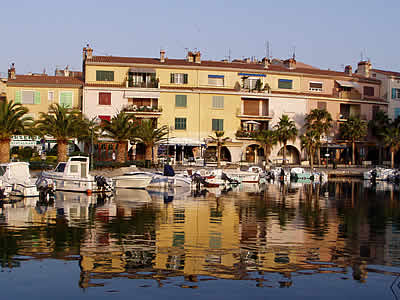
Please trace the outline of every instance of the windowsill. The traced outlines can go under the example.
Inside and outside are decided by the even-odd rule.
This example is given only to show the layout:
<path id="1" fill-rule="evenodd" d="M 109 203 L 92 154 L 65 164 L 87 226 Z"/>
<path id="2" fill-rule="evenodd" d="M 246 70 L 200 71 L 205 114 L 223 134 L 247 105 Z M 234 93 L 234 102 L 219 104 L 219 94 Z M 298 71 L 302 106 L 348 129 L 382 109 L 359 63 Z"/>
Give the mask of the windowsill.
<path id="1" fill-rule="evenodd" d="M 98 104 L 98 106 L 111 106 L 111 104 Z"/>
<path id="2" fill-rule="evenodd" d="M 218 108 L 212 107 L 213 110 L 224 110 L 224 108 Z"/>
<path id="3" fill-rule="evenodd" d="M 186 128 L 184 129 L 179 129 L 175 128 L 174 130 L 184 131 L 188 130 Z"/>
<path id="4" fill-rule="evenodd" d="M 187 107 L 177 107 L 177 106 L 174 108 L 181 109 L 187 109 Z"/>

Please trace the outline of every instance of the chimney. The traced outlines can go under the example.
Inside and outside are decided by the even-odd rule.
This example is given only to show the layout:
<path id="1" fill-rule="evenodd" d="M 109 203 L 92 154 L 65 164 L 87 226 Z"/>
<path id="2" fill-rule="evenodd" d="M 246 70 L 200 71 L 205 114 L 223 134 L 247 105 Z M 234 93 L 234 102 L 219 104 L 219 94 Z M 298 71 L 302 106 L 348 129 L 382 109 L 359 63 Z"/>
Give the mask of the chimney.
<path id="1" fill-rule="evenodd" d="M 356 73 L 360 75 L 365 77 L 369 77 L 372 66 L 371 62 L 369 60 L 367 61 L 361 61 L 358 63 L 358 67 Z"/>
<path id="2" fill-rule="evenodd" d="M 70 75 L 69 67 L 68 64 L 65 68 L 64 72 L 64 76 L 67 77 L 71 76 Z"/>
<path id="3" fill-rule="evenodd" d="M 246 64 L 250 64 L 251 63 L 251 59 L 249 58 L 245 58 L 244 61 Z"/>
<path id="4" fill-rule="evenodd" d="M 266 57 L 265 56 L 262 60 L 263 65 L 264 63 L 264 68 L 267 69 L 268 69 L 270 62 L 270 60 Z"/>
<path id="5" fill-rule="evenodd" d="M 347 75 L 352 76 L 352 66 L 351 65 L 347 65 L 346 67 L 345 65 L 345 70 L 344 71 Z"/>
<path id="6" fill-rule="evenodd" d="M 193 52 L 189 51 L 187 55 L 187 62 L 194 62 L 194 56 Z"/>
<path id="7" fill-rule="evenodd" d="M 165 62 L 165 52 L 166 54 L 165 50 L 160 50 L 160 62 L 163 63 Z"/>
<path id="8" fill-rule="evenodd" d="M 296 68 L 296 60 L 294 58 L 290 58 L 286 60 L 283 63 L 285 67 L 291 70 Z"/>
<path id="9" fill-rule="evenodd" d="M 12 63 L 10 68 L 8 70 L 8 79 L 16 79 L 16 76 L 15 65 L 16 64 Z"/>
<path id="10" fill-rule="evenodd" d="M 201 62 L 201 55 L 200 51 L 198 51 L 193 54 L 194 56 L 194 62 L 200 64 Z"/>
<path id="11" fill-rule="evenodd" d="M 83 60 L 87 59 L 91 59 L 93 56 L 93 49 L 91 48 L 90 47 L 88 43 L 86 48 L 85 46 L 83 49 Z"/>

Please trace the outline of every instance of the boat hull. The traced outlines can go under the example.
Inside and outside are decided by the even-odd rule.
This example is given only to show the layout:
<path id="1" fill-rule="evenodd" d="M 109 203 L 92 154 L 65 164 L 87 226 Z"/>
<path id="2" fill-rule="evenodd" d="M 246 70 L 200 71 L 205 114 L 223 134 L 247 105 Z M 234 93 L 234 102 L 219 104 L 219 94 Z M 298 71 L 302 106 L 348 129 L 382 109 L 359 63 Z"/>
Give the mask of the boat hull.
<path id="1" fill-rule="evenodd" d="M 115 188 L 136 189 L 145 189 L 150 183 L 153 177 L 147 176 L 123 175 L 125 176 L 121 176 L 113 178 L 114 186 Z"/>

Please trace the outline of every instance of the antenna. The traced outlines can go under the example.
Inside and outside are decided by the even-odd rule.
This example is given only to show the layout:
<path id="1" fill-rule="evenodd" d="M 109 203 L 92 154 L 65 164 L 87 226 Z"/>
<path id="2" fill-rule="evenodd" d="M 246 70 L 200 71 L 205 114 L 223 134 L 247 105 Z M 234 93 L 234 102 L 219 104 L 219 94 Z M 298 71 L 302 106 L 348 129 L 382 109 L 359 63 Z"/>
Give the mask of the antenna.
<path id="1" fill-rule="evenodd" d="M 266 59 L 269 59 L 270 54 L 270 50 L 269 41 L 267 41 L 266 44 Z"/>
<path id="2" fill-rule="evenodd" d="M 229 47 L 228 52 L 228 62 L 231 62 L 231 50 Z"/>
<path id="3" fill-rule="evenodd" d="M 363 51 L 361 51 L 360 54 L 361 61 L 365 60 L 363 58 Z"/>
<path id="4" fill-rule="evenodd" d="M 292 56 L 295 61 L 296 51 L 296 46 L 293 46 L 292 50 L 293 48 L 293 55 Z"/>

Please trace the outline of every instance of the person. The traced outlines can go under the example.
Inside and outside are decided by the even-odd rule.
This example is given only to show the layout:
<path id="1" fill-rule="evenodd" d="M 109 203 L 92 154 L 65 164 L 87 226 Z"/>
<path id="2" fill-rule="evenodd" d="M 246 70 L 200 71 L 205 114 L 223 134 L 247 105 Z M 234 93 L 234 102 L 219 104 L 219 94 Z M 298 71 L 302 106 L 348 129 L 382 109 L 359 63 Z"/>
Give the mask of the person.
<path id="1" fill-rule="evenodd" d="M 116 160 L 116 156 L 115 151 L 113 151 L 112 156 L 112 160 L 115 161 Z"/>

